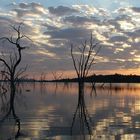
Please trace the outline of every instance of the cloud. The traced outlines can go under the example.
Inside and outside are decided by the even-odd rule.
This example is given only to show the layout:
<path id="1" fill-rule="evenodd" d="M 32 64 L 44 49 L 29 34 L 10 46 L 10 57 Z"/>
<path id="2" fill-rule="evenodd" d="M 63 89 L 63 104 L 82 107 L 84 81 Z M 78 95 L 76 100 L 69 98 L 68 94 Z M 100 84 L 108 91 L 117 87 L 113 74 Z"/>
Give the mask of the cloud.
<path id="1" fill-rule="evenodd" d="M 80 12 L 78 13 L 80 13 L 85 16 L 85 15 L 89 16 L 94 15 L 98 13 L 98 11 L 95 7 L 87 5 L 74 5 L 72 6 Z"/>
<path id="2" fill-rule="evenodd" d="M 19 3 L 18 5 L 16 4 L 13 5 L 13 7 L 12 11 L 15 11 L 16 12 L 18 17 L 20 18 L 24 16 L 37 16 L 38 15 L 39 16 L 43 14 L 47 14 L 48 10 L 47 12 L 47 9 L 46 9 L 41 5 L 37 3 L 31 2 L 33 3 Z"/>
<path id="3" fill-rule="evenodd" d="M 33 8 L 36 7 L 42 7 L 42 5 L 38 3 L 32 2 L 30 3 L 20 3 L 19 6 L 20 8 L 25 9 L 33 7 Z"/>
<path id="4" fill-rule="evenodd" d="M 85 38 L 85 36 L 89 36 L 90 32 L 91 31 L 84 28 L 73 28 L 75 27 L 71 28 L 61 29 L 59 30 L 50 32 L 46 32 L 43 34 L 48 34 L 52 37 L 50 38 L 57 39 L 65 39 L 69 41 L 72 40 L 78 39 Z"/>
<path id="5" fill-rule="evenodd" d="M 126 61 L 129 65 L 131 61 L 134 56 L 134 55 L 130 53 L 133 49 L 132 48 L 132 43 L 130 41 L 134 36 L 129 34 L 136 34 L 134 35 L 138 37 L 139 33 L 136 26 L 133 22 L 133 18 L 131 15 L 127 15 L 126 12 L 124 15 L 119 13 L 115 16 L 110 18 L 108 15 L 106 19 L 103 18 L 103 11 L 107 11 L 105 10 L 95 9 L 89 6 L 82 6 L 80 5 L 77 9 L 79 12 L 63 15 L 64 14 L 59 14 L 60 21 L 62 25 L 62 26 L 58 28 L 54 27 L 56 26 L 46 25 L 47 29 L 44 33 L 45 35 L 49 35 L 51 36 L 50 40 L 51 44 L 55 44 L 54 45 L 53 49 L 52 47 L 46 48 L 49 50 L 55 53 L 58 58 L 67 59 L 71 58 L 70 57 L 68 45 L 66 42 L 76 42 L 80 43 L 80 40 L 84 40 L 88 38 L 89 38 L 91 32 L 93 32 L 95 38 L 100 41 L 103 47 L 102 48 L 100 54 L 99 52 L 100 60 L 101 65 L 103 61 L 103 66 L 99 67 L 96 68 L 98 69 L 102 68 L 108 69 L 123 68 L 123 65 L 128 66 L 130 66 L 124 63 Z M 133 28 L 129 28 L 128 23 L 133 24 Z M 128 30 L 124 27 L 127 22 L 127 24 Z M 109 61 L 110 62 L 104 62 L 105 59 Z M 59 60 L 60 64 L 64 61 Z M 137 65 L 136 61 L 133 65 Z M 67 64 L 63 64 L 64 68 Z M 84 10 L 86 11 L 84 15 Z M 65 47 L 63 49 L 63 46 L 67 46 Z M 134 45 L 138 46 L 136 45 L 138 44 L 133 44 Z M 96 14 L 96 16 L 92 16 Z M 62 46 L 60 45 L 62 42 Z M 132 65 L 131 63 L 130 68 Z M 64 51 L 65 55 L 63 53 Z M 106 43 L 107 45 L 104 44 Z"/>
<path id="6" fill-rule="evenodd" d="M 134 7 L 130 6 L 128 7 L 122 7 L 114 11 L 114 13 L 121 15 L 124 15 L 133 16 L 131 15 L 135 16 L 139 16 L 140 12 L 140 7 Z"/>
<path id="7" fill-rule="evenodd" d="M 138 38 L 140 37 L 140 29 L 135 29 L 137 30 L 134 30 L 130 32 L 124 32 L 126 35 L 133 39 Z"/>
<path id="8" fill-rule="evenodd" d="M 137 13 L 140 13 L 140 7 L 131 7 L 132 10 Z"/>
<path id="9" fill-rule="evenodd" d="M 77 26 L 78 25 L 84 26 L 84 25 L 89 23 L 92 24 L 98 24 L 96 25 L 100 24 L 100 20 L 96 19 L 98 18 L 93 17 L 79 16 L 70 16 L 66 17 L 62 20 L 67 23 L 72 23 L 72 24 Z"/>
<path id="10" fill-rule="evenodd" d="M 76 9 L 64 6 L 59 6 L 55 8 L 54 7 L 50 7 L 48 8 L 50 13 L 55 15 L 58 16 L 70 15 L 74 13 L 78 13 L 78 11 Z"/>
<path id="11" fill-rule="evenodd" d="M 121 35 L 119 36 L 114 36 L 110 38 L 110 42 L 126 42 L 128 39 L 128 37 Z"/>
<path id="12" fill-rule="evenodd" d="M 1 33 L 0 37 L 2 34 L 6 34 L 5 35 L 10 33 L 8 33 L 9 31 L 9 26 L 10 24 L 14 24 L 15 22 L 15 21 L 6 17 L 0 17 L 0 31 Z"/>
<path id="13" fill-rule="evenodd" d="M 99 54 L 98 60 L 99 64 L 97 62 L 95 69 L 109 69 L 126 68 L 137 67 L 140 60 L 136 55 L 138 55 L 139 50 L 140 27 L 139 8 L 135 7 L 123 7 L 114 11 L 110 12 L 106 9 L 100 8 L 96 8 L 92 6 L 86 5 L 74 5 L 70 7 L 65 6 L 51 7 L 48 8 L 38 3 L 32 3 L 21 3 L 12 5 L 10 11 L 2 11 L 0 15 L 0 30 L 1 34 L 0 36 L 11 35 L 10 24 L 16 24 L 20 22 L 24 22 L 23 32 L 34 40 L 34 45 L 24 53 L 24 63 L 30 63 L 32 68 L 39 71 L 39 69 L 34 68 L 39 66 L 42 69 L 52 70 L 56 69 L 57 71 L 61 67 L 69 70 L 73 69 L 70 53 L 70 43 L 79 44 L 83 41 L 89 39 L 91 32 L 93 33 L 93 37 L 100 42 L 102 48 Z M 29 43 L 25 41 L 24 44 Z M 1 42 L 0 46 L 2 46 Z"/>

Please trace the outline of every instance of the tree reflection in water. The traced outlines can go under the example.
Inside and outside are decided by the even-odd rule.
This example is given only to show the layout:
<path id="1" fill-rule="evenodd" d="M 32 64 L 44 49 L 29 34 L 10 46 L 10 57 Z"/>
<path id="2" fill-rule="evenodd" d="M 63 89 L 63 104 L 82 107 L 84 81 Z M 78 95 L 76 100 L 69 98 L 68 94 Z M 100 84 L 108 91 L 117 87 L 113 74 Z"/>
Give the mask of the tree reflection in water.
<path id="1" fill-rule="evenodd" d="M 91 136 L 90 137 L 91 140 L 92 133 L 92 129 L 91 125 L 93 125 L 93 123 L 88 112 L 85 102 L 84 95 L 84 83 L 79 83 L 79 87 L 78 102 L 76 109 L 76 112 L 75 110 L 74 114 L 71 127 L 71 135 L 75 135 L 73 134 L 78 133 L 79 136 L 80 134 L 81 138 L 79 139 L 83 139 L 85 140 L 87 135 Z M 75 126 L 75 130 L 74 128 Z"/>
<path id="2" fill-rule="evenodd" d="M 6 94 L 8 90 L 5 88 L 4 84 L 1 84 L 0 88 L 1 88 L 0 92 L 2 102 L 2 106 L 1 110 L 4 112 L 6 112 L 6 114 L 2 117 L 0 121 L 0 125 L 3 125 L 5 120 L 7 119 L 12 116 L 12 117 L 14 120 L 16 128 L 16 133 L 15 131 L 14 138 L 15 139 L 16 139 L 21 135 L 20 130 L 20 118 L 17 116 L 14 104 L 15 100 L 16 86 L 16 84 L 15 84 L 12 86 L 10 86 L 10 97 L 8 101 L 7 98 L 7 94 Z M 8 84 L 9 83 L 5 83 L 7 88 L 9 87 Z M 14 139 L 12 138 L 7 139 L 9 140 Z"/>

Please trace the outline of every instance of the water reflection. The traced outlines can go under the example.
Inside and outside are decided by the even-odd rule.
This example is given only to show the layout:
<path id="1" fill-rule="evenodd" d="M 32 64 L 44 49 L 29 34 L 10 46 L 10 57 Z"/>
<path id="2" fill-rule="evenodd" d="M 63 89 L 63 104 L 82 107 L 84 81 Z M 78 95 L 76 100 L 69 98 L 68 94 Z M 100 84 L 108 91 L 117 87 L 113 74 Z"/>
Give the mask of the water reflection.
<path id="1" fill-rule="evenodd" d="M 101 89 L 101 84 L 96 84 L 93 88 L 92 84 L 85 84 L 85 87 L 80 87 L 76 84 L 58 83 L 58 87 L 55 91 L 55 83 L 43 83 L 42 85 L 39 83 L 26 83 L 19 85 L 20 89 L 16 87 L 16 96 L 10 96 L 9 92 L 11 88 L 6 85 L 0 89 L 0 106 L 1 110 L 0 115 L 1 120 L 0 127 L 0 140 L 17 139 L 27 140 L 28 139 L 43 140 L 47 139 L 60 140 L 77 140 L 81 139 L 90 140 L 88 139 L 97 140 L 138 140 L 140 137 L 140 87 L 139 83 L 138 85 L 130 84 L 129 86 L 125 84 L 112 84 L 110 90 L 110 84 L 105 84 Z M 9 114 L 6 119 L 2 119 L 7 115 L 5 114 Z M 96 89 L 96 95 L 94 89 L 94 88 Z"/>
<path id="2" fill-rule="evenodd" d="M 91 140 L 92 130 L 91 124 L 93 123 L 89 114 L 85 103 L 84 94 L 85 94 L 84 91 L 84 83 L 79 83 L 78 92 L 79 90 L 78 95 L 78 102 L 75 113 L 74 114 L 72 123 L 71 128 L 71 135 L 80 135 L 80 139 L 86 140 L 84 139 L 86 139 L 86 135 L 90 135 L 90 138 Z M 76 128 L 73 127 L 76 126 Z M 93 91 L 93 86 L 92 89 Z"/>
<path id="3" fill-rule="evenodd" d="M 6 120 L 7 120 L 11 117 L 13 118 L 15 123 L 14 124 L 16 128 L 14 134 L 11 134 L 13 135 L 9 137 L 11 138 L 7 138 L 7 140 L 18 139 L 16 138 L 20 137 L 21 133 L 20 132 L 20 118 L 17 116 L 14 103 L 15 101 L 15 99 L 16 89 L 17 91 L 16 86 L 14 83 L 13 86 L 9 86 L 9 83 L 7 82 L 5 83 L 1 83 L 0 86 L 0 92 L 2 104 L 1 109 L 2 112 L 3 110 L 4 115 L 0 120 L 0 127 L 3 127 L 1 126 L 6 124 L 4 124 Z M 9 101 L 7 96 L 7 94 L 8 96 L 8 90 L 10 90 L 10 94 Z"/>
<path id="4" fill-rule="evenodd" d="M 91 83 L 91 88 L 90 97 L 94 96 L 93 95 L 93 93 L 96 97 L 97 96 L 96 85 L 95 84 L 97 83 Z"/>

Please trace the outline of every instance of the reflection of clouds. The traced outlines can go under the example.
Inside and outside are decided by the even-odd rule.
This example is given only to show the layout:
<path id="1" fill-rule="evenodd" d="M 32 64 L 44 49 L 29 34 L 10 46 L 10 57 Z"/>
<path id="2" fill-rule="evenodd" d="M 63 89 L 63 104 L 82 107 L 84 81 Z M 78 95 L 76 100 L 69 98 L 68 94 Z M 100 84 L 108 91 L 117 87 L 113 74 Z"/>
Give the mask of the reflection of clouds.
<path id="1" fill-rule="evenodd" d="M 132 113 L 139 114 L 140 110 L 140 100 L 136 100 L 138 101 L 134 101 L 136 102 L 132 105 L 131 110 Z"/>
<path id="2" fill-rule="evenodd" d="M 55 116 L 51 115 L 54 110 L 55 112 L 55 106 L 52 105 L 45 107 L 46 106 L 42 107 L 37 108 L 36 114 L 34 114 L 34 117 L 33 117 L 29 119 L 28 118 L 28 123 L 26 122 L 24 123 L 27 123 L 28 128 L 31 128 L 29 129 L 30 135 L 31 135 L 36 138 L 40 138 L 41 136 L 40 131 L 44 130 L 48 130 L 49 132 L 50 127 L 50 123 L 54 121 L 54 117 Z M 43 103 L 42 106 L 44 105 Z M 25 129 L 27 128 L 22 128 Z"/>
<path id="3" fill-rule="evenodd" d="M 18 115 L 21 116 L 21 122 L 22 126 L 21 128 L 21 132 L 25 132 L 26 135 L 35 139 L 43 138 L 42 139 L 47 137 L 47 136 L 63 139 L 63 135 L 67 139 L 66 135 L 70 134 L 69 128 L 71 124 L 72 115 L 75 110 L 77 104 L 77 100 L 78 84 L 71 84 L 64 88 L 64 83 L 58 84 L 57 93 L 54 95 L 55 84 L 49 83 L 45 84 L 44 91 L 41 95 L 40 92 L 40 84 L 36 84 L 35 90 L 32 89 L 33 84 L 27 84 L 27 88 L 25 85 L 23 91 L 26 89 L 30 89 L 32 91 L 27 93 L 23 92 L 24 96 L 25 94 L 27 108 L 17 105 L 16 107 Z M 109 139 L 113 140 L 118 138 L 115 138 L 120 135 L 122 139 L 123 138 L 127 140 L 132 133 L 128 134 L 128 132 L 132 132 L 135 137 L 137 132 L 140 127 L 140 123 L 139 119 L 140 115 L 140 93 L 139 95 L 140 85 L 138 84 L 112 84 L 112 93 L 110 96 L 110 89 L 109 84 L 105 84 L 103 89 L 100 88 L 100 84 L 96 87 L 97 94 L 96 98 L 90 98 L 90 92 L 91 88 L 89 84 L 85 84 L 85 102 L 90 116 L 94 122 L 94 126 L 92 126 L 92 130 L 95 138 Z M 7 134 L 3 133 L 2 134 L 7 136 Z"/>
<path id="4" fill-rule="evenodd" d="M 28 53 L 27 51 L 25 61 L 30 61 L 30 63 L 35 63 L 37 58 L 40 60 L 41 58 L 42 65 L 47 65 L 49 70 L 65 68 L 72 69 L 72 62 L 64 63 L 70 56 L 69 49 L 69 41 L 79 43 L 82 39 L 87 39 L 90 33 L 92 32 L 94 37 L 102 43 L 103 45 L 102 49 L 99 54 L 101 62 L 109 69 L 117 69 L 121 68 L 125 65 L 128 65 L 128 68 L 132 68 L 128 64 L 128 59 L 133 59 L 139 61 L 135 55 L 135 53 L 139 50 L 140 22 L 139 14 L 140 8 L 138 7 L 122 7 L 111 12 L 104 8 L 96 8 L 92 6 L 86 5 L 73 5 L 70 7 L 65 6 L 51 7 L 47 8 L 42 5 L 38 3 L 30 2 L 32 3 L 26 3 L 12 4 L 8 10 L 5 9 L 5 11 L 1 9 L 0 18 L 0 31 L 2 36 L 9 34 L 9 25 L 19 22 L 24 22 L 23 32 L 31 38 L 34 42 L 35 48 L 31 47 Z M 111 66 L 114 61 L 114 65 L 118 62 L 118 58 L 124 61 L 120 65 L 120 63 L 115 67 Z M 55 62 L 59 57 L 60 68 Z M 134 67 L 138 67 L 138 63 L 133 63 Z M 95 68 L 98 70 L 98 68 L 103 69 L 104 67 L 99 66 Z M 49 66 L 54 63 L 53 67 Z M 33 54 L 29 57 L 28 54 Z M 41 64 L 36 63 L 38 66 Z M 34 57 L 35 59 L 29 59 Z M 134 52 L 134 47 L 136 51 Z M 110 61 L 112 63 L 107 63 Z M 37 69 L 33 71 L 38 71 Z M 101 65 L 100 64 L 95 65 Z"/>
<path id="5" fill-rule="evenodd" d="M 139 130 L 139 127 L 135 121 L 136 121 L 134 116 L 139 114 L 139 100 L 140 98 L 138 93 L 139 91 L 138 89 L 137 92 L 132 90 L 130 97 L 128 97 L 128 91 L 126 88 L 121 91 L 117 92 L 117 94 L 114 94 L 114 89 L 112 96 L 107 96 L 108 98 L 101 97 L 106 100 L 108 104 L 107 106 L 102 106 L 101 108 L 97 108 L 96 112 L 93 115 L 96 125 L 93 130 L 93 133 L 95 137 L 96 138 L 100 136 L 101 137 L 115 139 L 121 137 L 121 138 L 125 136 L 126 137 L 128 138 L 131 134 L 129 134 L 127 133 L 134 130 L 136 125 Z M 99 100 L 100 102 L 101 93 L 104 97 L 106 93 L 104 93 L 105 91 L 102 92 L 102 93 L 97 90 L 97 98 L 93 100 L 95 101 L 93 102 L 97 102 L 92 105 L 96 108 L 98 106 L 99 106 L 97 101 Z M 110 111 L 106 108 L 110 108 L 112 113 L 111 114 L 109 113 Z M 133 135 L 136 136 L 137 132 L 135 130 Z M 106 115 L 102 112 L 105 112 L 109 115 Z M 100 104 L 104 105 L 102 104 L 105 104 L 101 102 Z M 90 111 L 93 112 L 93 111 L 94 110 Z M 136 108 L 138 109 L 135 109 Z"/>

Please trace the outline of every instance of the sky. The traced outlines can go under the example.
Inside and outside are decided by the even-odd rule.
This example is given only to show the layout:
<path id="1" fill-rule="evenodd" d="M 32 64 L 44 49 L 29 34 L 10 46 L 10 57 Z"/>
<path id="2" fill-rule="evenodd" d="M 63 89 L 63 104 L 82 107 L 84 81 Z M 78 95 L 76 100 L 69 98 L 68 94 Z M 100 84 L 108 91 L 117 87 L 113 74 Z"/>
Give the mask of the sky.
<path id="1" fill-rule="evenodd" d="M 76 0 L 78 1 L 72 0 L 0 0 L 0 37 L 6 36 L 9 37 L 14 34 L 10 26 L 11 25 L 17 25 L 22 22 L 23 24 L 22 29 L 23 33 L 33 40 L 33 42 L 28 41 L 24 40 L 24 43 L 30 47 L 24 51 L 21 67 L 22 66 L 28 65 L 27 73 L 31 75 L 39 75 L 43 72 L 46 73 L 50 73 L 53 71 L 63 72 L 68 74 L 73 73 L 74 68 L 73 67 L 72 60 L 70 54 L 70 43 L 78 45 L 81 41 L 88 40 L 90 37 L 91 31 L 94 38 L 99 42 L 102 47 L 96 59 L 96 63 L 94 66 L 94 73 L 109 74 L 113 73 L 130 74 L 140 74 L 140 4 L 139 0 Z M 0 42 L 0 48 L 1 52 L 5 51 L 7 46 L 10 46 L 7 41 L 6 43 Z"/>

